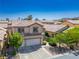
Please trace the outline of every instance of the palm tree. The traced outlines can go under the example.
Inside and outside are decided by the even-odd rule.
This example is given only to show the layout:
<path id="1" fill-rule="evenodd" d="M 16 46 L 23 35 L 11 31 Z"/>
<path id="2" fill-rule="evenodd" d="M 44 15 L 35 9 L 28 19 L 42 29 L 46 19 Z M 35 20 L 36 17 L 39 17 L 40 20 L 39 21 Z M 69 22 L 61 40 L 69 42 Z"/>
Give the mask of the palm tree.
<path id="1" fill-rule="evenodd" d="M 35 21 L 39 21 L 39 19 L 37 18 L 35 18 Z"/>
<path id="2" fill-rule="evenodd" d="M 22 19 L 25 20 L 29 20 L 26 18 Z"/>
<path id="3" fill-rule="evenodd" d="M 6 18 L 6 21 L 9 21 L 9 18 Z"/>
<path id="4" fill-rule="evenodd" d="M 32 20 L 33 19 L 32 15 L 29 15 L 27 18 L 27 20 Z"/>
<path id="5" fill-rule="evenodd" d="M 44 21 L 47 19 L 42 19 Z"/>

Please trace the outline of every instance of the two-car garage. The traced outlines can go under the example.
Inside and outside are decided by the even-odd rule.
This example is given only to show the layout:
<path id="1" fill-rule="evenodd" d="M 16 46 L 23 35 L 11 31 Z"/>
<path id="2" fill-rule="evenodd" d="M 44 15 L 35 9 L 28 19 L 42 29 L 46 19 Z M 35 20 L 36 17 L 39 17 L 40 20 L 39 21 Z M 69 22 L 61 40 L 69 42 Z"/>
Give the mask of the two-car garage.
<path id="1" fill-rule="evenodd" d="M 41 40 L 39 39 L 29 39 L 31 40 L 26 40 L 26 45 L 28 46 L 37 45 L 41 44 Z"/>
<path id="2" fill-rule="evenodd" d="M 28 46 L 39 45 L 41 44 L 41 39 L 40 38 L 38 39 L 25 39 L 22 45 L 23 46 Z"/>

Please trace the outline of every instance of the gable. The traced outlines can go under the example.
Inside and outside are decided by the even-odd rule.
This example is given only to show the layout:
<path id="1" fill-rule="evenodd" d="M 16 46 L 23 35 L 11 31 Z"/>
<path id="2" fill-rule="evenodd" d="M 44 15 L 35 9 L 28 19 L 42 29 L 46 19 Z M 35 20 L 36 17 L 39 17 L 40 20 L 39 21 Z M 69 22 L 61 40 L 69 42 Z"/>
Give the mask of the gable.
<path id="1" fill-rule="evenodd" d="M 35 23 L 31 24 L 27 27 L 34 26 L 38 26 L 43 27 L 43 25 L 38 23 Z"/>
<path id="2" fill-rule="evenodd" d="M 40 25 L 40 24 L 34 23 L 36 24 L 32 24 L 30 27 L 29 25 L 30 33 L 33 33 L 33 28 L 36 27 L 38 28 L 38 33 L 42 33 L 44 30 L 43 26 Z"/>
<path id="3" fill-rule="evenodd" d="M 37 24 L 41 26 L 43 26 L 42 23 L 35 21 L 13 21 L 11 27 L 28 27 L 34 25 L 32 24 Z"/>

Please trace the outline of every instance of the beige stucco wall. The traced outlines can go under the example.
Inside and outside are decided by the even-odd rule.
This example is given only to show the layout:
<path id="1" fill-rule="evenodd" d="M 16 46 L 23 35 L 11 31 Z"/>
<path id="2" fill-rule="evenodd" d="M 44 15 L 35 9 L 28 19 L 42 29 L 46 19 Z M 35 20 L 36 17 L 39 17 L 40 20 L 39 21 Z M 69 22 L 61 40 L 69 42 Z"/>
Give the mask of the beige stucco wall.
<path id="1" fill-rule="evenodd" d="M 25 33 L 29 33 L 30 29 L 29 27 L 25 27 L 24 30 Z"/>
<path id="2" fill-rule="evenodd" d="M 2 41 L 0 41 L 0 50 L 2 50 L 4 42 Z"/>
<path id="3" fill-rule="evenodd" d="M 33 27 L 38 27 L 38 33 L 42 33 L 44 29 L 43 28 L 43 27 L 37 24 L 34 24 L 28 27 L 23 27 L 24 29 L 24 33 L 33 33 Z M 18 27 L 13 27 L 12 30 L 13 32 L 17 32 L 18 31 Z"/>
<path id="4" fill-rule="evenodd" d="M 49 36 L 52 36 L 56 34 L 55 32 L 51 32 L 47 31 L 47 34 L 48 32 Z"/>
<path id="5" fill-rule="evenodd" d="M 40 41 L 41 45 L 43 42 L 43 35 L 38 35 L 34 36 L 27 36 L 23 38 L 26 40 L 30 39 L 31 40 L 36 39 L 40 39 L 41 43 Z"/>
<path id="6" fill-rule="evenodd" d="M 28 39 L 40 39 L 41 41 L 41 45 L 43 42 L 43 35 L 42 34 L 44 31 L 44 29 L 41 25 L 37 24 L 33 24 L 33 25 L 26 27 L 24 27 L 24 33 L 32 33 L 33 34 L 33 27 L 38 27 L 38 33 L 42 33 L 41 34 L 37 35 L 32 35 L 26 36 L 23 38 Z M 13 27 L 12 30 L 13 32 L 17 32 L 18 31 L 18 27 Z M 21 26 L 21 28 L 22 28 L 22 27 Z"/>
<path id="7" fill-rule="evenodd" d="M 38 38 L 42 39 L 44 37 L 41 35 L 38 35 L 34 36 L 27 36 L 23 38 L 28 39 L 32 39 L 35 38 L 33 39 Z"/>
<path id="8" fill-rule="evenodd" d="M 30 29 L 30 33 L 33 33 L 33 27 L 38 27 L 38 33 L 42 33 L 43 31 L 43 27 L 39 26 L 41 25 L 35 24 L 29 27 Z"/>
<path id="9" fill-rule="evenodd" d="M 12 28 L 13 33 L 14 32 L 17 32 L 17 28 Z"/>

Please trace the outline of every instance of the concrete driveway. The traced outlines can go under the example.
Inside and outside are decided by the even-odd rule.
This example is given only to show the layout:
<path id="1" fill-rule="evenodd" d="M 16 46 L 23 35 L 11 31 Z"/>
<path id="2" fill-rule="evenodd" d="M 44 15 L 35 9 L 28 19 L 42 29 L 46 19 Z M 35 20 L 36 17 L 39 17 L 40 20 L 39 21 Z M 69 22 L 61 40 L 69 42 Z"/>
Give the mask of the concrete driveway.
<path id="1" fill-rule="evenodd" d="M 51 56 L 49 54 L 45 52 L 41 46 L 37 45 L 38 46 L 25 47 L 22 48 L 22 50 L 21 48 L 19 53 L 20 59 L 44 59 L 42 58 L 47 59 Z"/>

